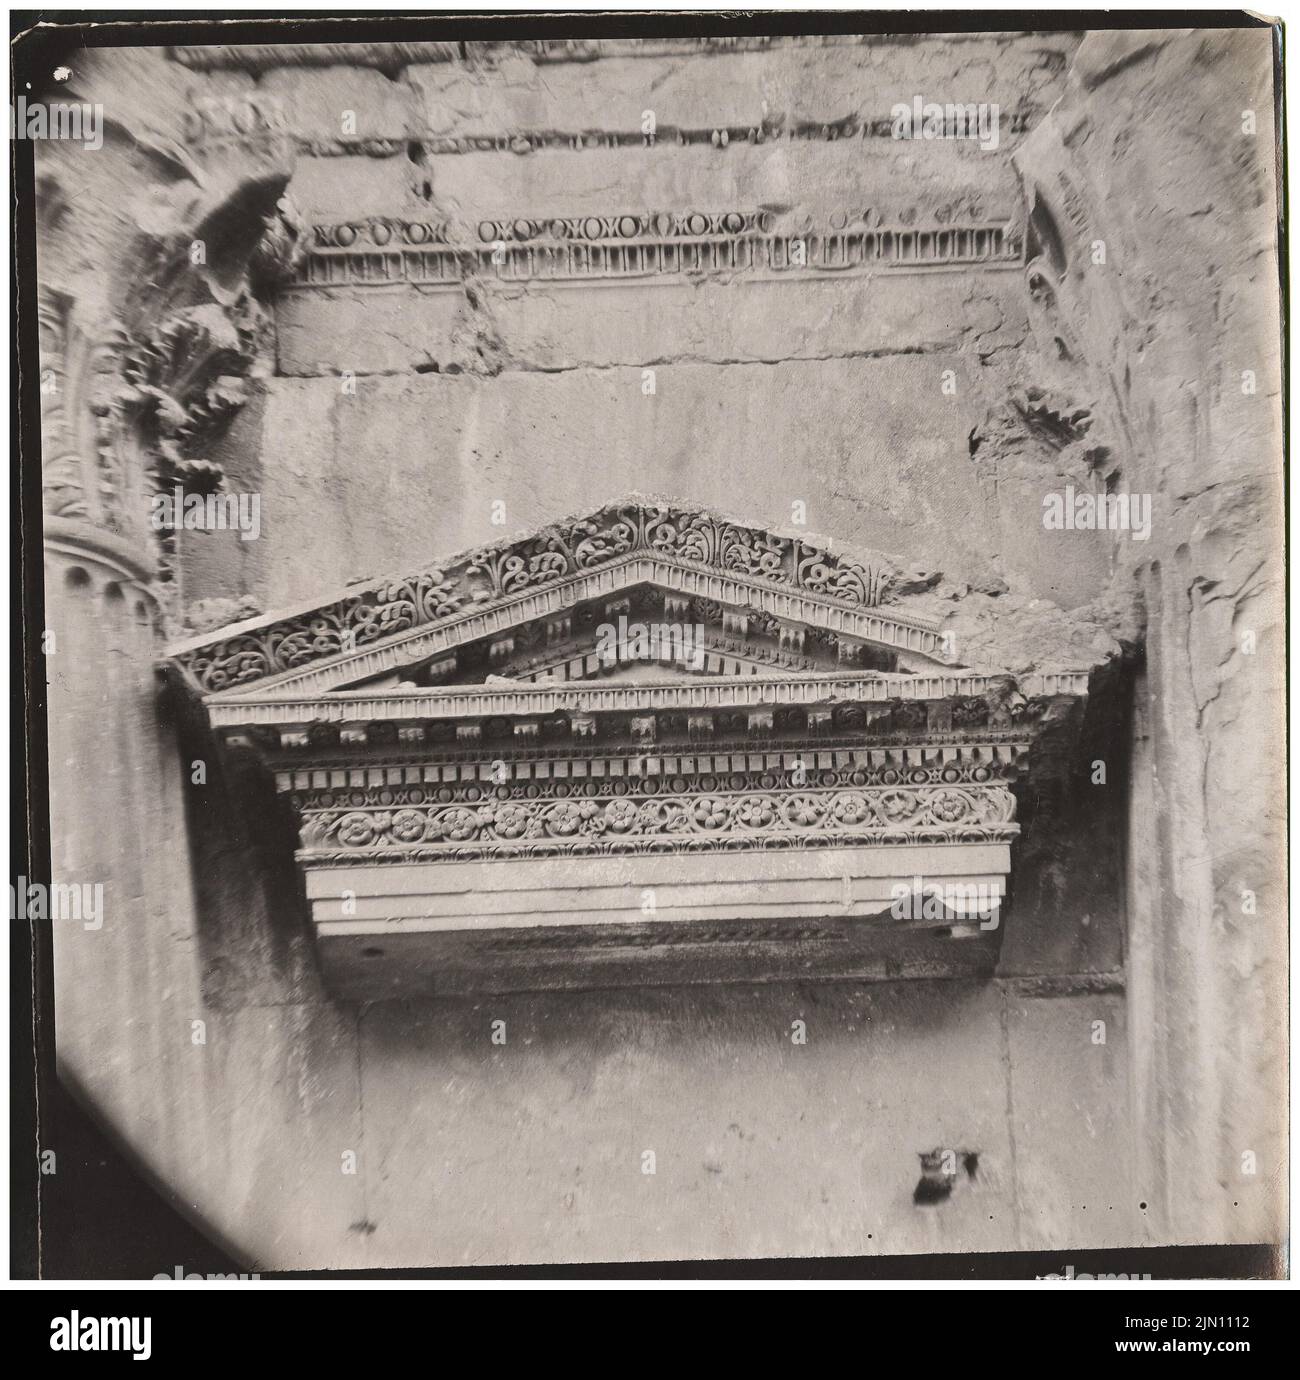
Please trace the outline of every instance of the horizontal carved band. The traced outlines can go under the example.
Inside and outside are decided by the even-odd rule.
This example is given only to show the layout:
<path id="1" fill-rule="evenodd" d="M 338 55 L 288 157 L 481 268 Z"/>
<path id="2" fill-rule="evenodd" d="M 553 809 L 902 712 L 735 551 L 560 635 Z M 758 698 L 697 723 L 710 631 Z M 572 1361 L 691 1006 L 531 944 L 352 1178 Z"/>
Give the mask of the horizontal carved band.
<path id="1" fill-rule="evenodd" d="M 583 62 L 607 58 L 640 58 L 724 55 L 778 50 L 909 45 L 915 41 L 911 35 L 865 34 L 755 34 L 625 38 L 583 37 L 470 41 L 368 42 L 177 46 L 169 50 L 172 58 L 189 68 L 202 71 L 228 69 L 258 71 L 297 66 L 365 66 L 393 72 L 412 65 L 468 62 L 491 65 L 505 58 L 524 57 L 536 64 Z M 1048 50 L 1041 59 L 1048 70 L 1059 71 L 1064 67 L 1065 53 Z M 945 35 L 945 42 L 979 41 L 983 35 Z"/>
<path id="2" fill-rule="evenodd" d="M 400 805 L 502 798 L 516 788 L 535 798 L 563 798 L 569 795 L 684 789 L 674 778 L 700 779 L 700 789 L 715 790 L 720 784 L 766 790 L 803 772 L 808 786 L 876 786 L 1004 782 L 1016 779 L 1025 768 L 1028 745 L 1023 737 L 1005 741 L 918 747 L 902 746 L 823 749 L 810 745 L 778 752 L 665 752 L 657 754 L 608 753 L 574 757 L 536 749 L 494 760 L 477 759 L 393 765 L 337 766 L 316 765 L 275 772 L 277 791 L 296 793 L 296 808 L 331 808 L 337 805 L 394 807 Z"/>
<path id="3" fill-rule="evenodd" d="M 306 869 L 393 863 L 458 862 L 557 857 L 607 858 L 708 853 L 749 853 L 790 850 L 953 844 L 1009 844 L 1020 834 L 1018 824 L 994 826 L 968 826 L 955 831 L 933 828 L 783 833 L 746 837 L 735 834 L 690 837 L 683 835 L 645 836 L 630 839 L 586 838 L 568 842 L 547 841 L 516 844 L 482 843 L 413 847 L 402 852 L 379 850 L 328 850 L 296 853 L 297 862 Z"/>
<path id="4" fill-rule="evenodd" d="M 776 213 L 766 209 L 743 211 L 630 212 L 541 217 L 510 217 L 478 220 L 471 233 L 460 221 L 450 218 L 414 221 L 387 216 L 371 216 L 361 220 L 317 224 L 312 228 L 309 247 L 316 252 L 444 247 L 458 251 L 540 243 L 556 246 L 569 242 L 586 245 L 642 241 L 650 244 L 782 234 L 810 245 L 813 240 L 827 241 L 831 249 L 843 239 L 868 234 L 896 241 L 899 236 L 988 233 L 1004 230 L 1001 217 L 986 218 L 976 204 L 968 202 L 934 208 L 931 225 L 916 226 L 919 211 L 910 207 L 891 228 L 875 211 L 833 213 L 828 229 L 780 227 Z"/>
<path id="5" fill-rule="evenodd" d="M 697 922 L 672 934 L 672 943 L 677 949 L 721 945 L 752 946 L 756 944 L 774 943 L 786 946 L 820 940 L 844 943 L 845 930 L 812 922 L 788 920 L 776 923 L 739 923 L 717 924 Z M 491 932 L 478 944 L 485 955 L 499 956 L 552 951 L 576 953 L 579 947 L 566 929 L 533 929 L 520 932 Z M 663 948 L 665 935 L 654 928 L 643 930 L 617 924 L 604 931 L 582 935 L 581 948 L 590 953 L 594 951 Z"/>
<path id="6" fill-rule="evenodd" d="M 505 281 L 667 280 L 697 274 L 831 274 L 974 265 L 1005 266 L 1019 264 L 1019 237 L 1004 226 L 964 224 L 922 229 L 895 227 L 794 234 L 743 228 L 755 217 L 736 214 L 665 217 L 665 229 L 657 229 L 657 216 L 590 217 L 576 221 L 577 237 L 565 220 L 546 222 L 539 237 L 518 238 L 515 228 L 530 221 L 483 222 L 478 229 L 495 232 L 496 243 L 437 243 L 447 228 L 425 222 L 374 221 L 314 227 L 312 246 L 290 287 L 378 286 L 405 283 L 428 287 L 459 287 L 468 272 Z"/>
<path id="7" fill-rule="evenodd" d="M 683 147 L 706 145 L 718 147 L 773 144 L 784 140 L 816 143 L 893 137 L 892 119 L 850 117 L 838 120 L 801 122 L 784 126 L 771 123 L 687 127 L 661 124 L 653 137 L 637 130 L 587 130 L 531 129 L 496 133 L 426 136 L 420 141 L 427 155 L 438 156 L 509 152 L 517 154 L 551 150 L 650 149 L 668 144 Z M 295 141 L 298 151 L 312 157 L 356 157 L 387 158 L 407 153 L 410 141 L 406 138 L 376 137 L 298 137 Z M 1025 107 L 1006 116 L 1004 132 L 1014 137 L 1029 128 L 1041 112 Z"/>
<path id="8" fill-rule="evenodd" d="M 324 698 L 211 700 L 207 703 L 213 728 L 238 728 L 327 722 L 364 724 L 383 720 L 473 719 L 497 716 L 638 712 L 811 704 L 833 695 L 848 702 L 883 703 L 893 700 L 922 700 L 992 695 L 1006 690 L 1007 677 L 963 674 L 950 676 L 904 675 L 789 677 L 749 677 L 742 680 L 683 684 L 605 685 L 583 683 L 514 689 L 472 687 L 374 694 L 344 692 Z M 1064 672 L 1020 677 L 1016 683 L 1021 695 L 1031 699 L 1087 695 L 1087 673 Z"/>
<path id="9" fill-rule="evenodd" d="M 548 801 L 634 797 L 665 798 L 722 792 L 766 792 L 783 789 L 839 789 L 1005 785 L 1016 773 L 1011 763 L 956 763 L 922 768 L 876 767 L 812 768 L 812 753 L 779 767 L 731 770 L 726 757 L 711 759 L 707 755 L 671 771 L 643 770 L 578 779 L 530 779 L 524 774 L 509 775 L 509 764 L 501 763 L 507 785 L 482 784 L 474 779 L 398 786 L 362 785 L 355 788 L 303 790 L 290 795 L 290 802 L 301 814 L 352 809 L 391 810 L 408 806 L 493 805 L 511 801 Z"/>
<path id="10" fill-rule="evenodd" d="M 734 145 L 761 145 L 787 141 L 823 143 L 851 139 L 863 140 L 896 138 L 897 120 L 891 115 L 852 115 L 834 119 L 784 122 L 770 119 L 749 123 L 684 126 L 661 123 L 652 135 L 638 129 L 561 130 L 557 129 L 522 129 L 492 133 L 426 136 L 422 143 L 429 154 L 440 155 L 492 152 L 528 153 L 545 150 L 584 150 L 606 148 L 654 148 L 662 145 L 727 147 Z M 1040 108 L 1027 104 L 1004 113 L 1002 133 L 1014 137 L 1027 131 L 1041 115 Z M 390 140 L 394 152 L 406 146 L 404 141 Z M 319 141 L 315 141 L 312 152 L 320 151 Z"/>
<path id="11" fill-rule="evenodd" d="M 478 856 L 566 852 L 578 844 L 600 842 L 612 852 L 657 841 L 688 848 L 725 837 L 746 842 L 778 836 L 823 838 L 839 846 L 900 841 L 948 842 L 1010 838 L 1015 835 L 1015 796 L 1003 786 L 946 786 L 665 794 L 548 800 L 517 798 L 472 804 L 314 810 L 304 815 L 301 837 L 304 862 L 323 852 L 373 853 L 390 862 L 394 853 L 464 858 L 468 847 Z"/>

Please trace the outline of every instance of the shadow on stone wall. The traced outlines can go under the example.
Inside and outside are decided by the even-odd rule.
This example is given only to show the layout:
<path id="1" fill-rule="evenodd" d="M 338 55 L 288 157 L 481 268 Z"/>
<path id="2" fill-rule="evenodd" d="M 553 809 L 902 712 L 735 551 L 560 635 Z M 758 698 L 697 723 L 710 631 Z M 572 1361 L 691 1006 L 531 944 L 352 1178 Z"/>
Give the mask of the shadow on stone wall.
<path id="1" fill-rule="evenodd" d="M 1013 850 L 1013 868 L 1008 886 L 1007 925 L 998 971 L 1000 976 L 1106 975 L 1117 984 L 1122 982 L 1132 688 L 1141 653 L 1132 648 L 1122 658 L 1108 662 L 1091 675 L 1088 700 L 1055 723 L 1049 723 L 1034 748 L 1035 766 L 1015 788 L 1023 834 Z"/>
<path id="2" fill-rule="evenodd" d="M 166 711 L 174 722 L 180 747 L 188 833 L 191 843 L 204 1002 L 219 1011 L 268 1003 L 310 1001 L 321 994 L 302 875 L 293 863 L 298 834 L 287 803 L 276 795 L 274 782 L 251 753 L 217 745 L 199 705 L 172 683 L 165 693 Z"/>

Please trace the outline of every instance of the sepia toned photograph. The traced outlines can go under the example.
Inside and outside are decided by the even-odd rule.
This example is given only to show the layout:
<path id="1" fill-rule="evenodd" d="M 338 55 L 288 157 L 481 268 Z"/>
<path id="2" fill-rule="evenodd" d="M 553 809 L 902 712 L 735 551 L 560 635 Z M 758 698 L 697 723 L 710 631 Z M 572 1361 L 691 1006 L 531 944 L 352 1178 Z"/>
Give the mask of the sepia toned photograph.
<path id="1" fill-rule="evenodd" d="M 1286 498 L 1281 24 L 1255 15 L 1067 16 L 783 11 L 333 18 L 330 24 L 173 13 L 116 35 L 112 13 L 17 32 L 11 118 L 17 268 L 15 497 L 15 765 L 11 1001 L 27 1003 L 32 1125 L 23 1142 L 25 1279 L 199 1280 L 566 1272 L 1021 1280 L 1281 1279 L 1289 1274 Z M 110 1349 L 75 1313 L 53 1350 Z"/>

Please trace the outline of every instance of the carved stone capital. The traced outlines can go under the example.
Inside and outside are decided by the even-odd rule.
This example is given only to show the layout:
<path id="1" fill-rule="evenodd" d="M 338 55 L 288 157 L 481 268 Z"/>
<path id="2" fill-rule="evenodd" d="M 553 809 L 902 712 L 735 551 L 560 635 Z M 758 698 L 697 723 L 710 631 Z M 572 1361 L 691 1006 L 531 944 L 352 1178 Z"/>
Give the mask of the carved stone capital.
<path id="1" fill-rule="evenodd" d="M 133 546 L 167 578 L 174 558 L 175 534 L 152 531 L 149 498 L 178 484 L 205 493 L 220 485 L 221 469 L 210 461 L 211 448 L 247 396 L 246 381 L 268 367 L 274 356 L 269 298 L 296 269 L 302 252 L 301 225 L 284 195 L 295 153 L 277 104 L 252 96 L 238 101 L 200 100 L 189 116 L 189 176 L 160 187 L 134 209 L 129 241 L 93 279 L 78 258 L 79 279 L 43 280 L 39 290 L 40 379 L 44 507 L 52 515 L 105 529 Z M 69 196 L 53 171 L 42 174 L 38 190 L 44 266 L 64 263 L 53 249 L 68 217 Z"/>

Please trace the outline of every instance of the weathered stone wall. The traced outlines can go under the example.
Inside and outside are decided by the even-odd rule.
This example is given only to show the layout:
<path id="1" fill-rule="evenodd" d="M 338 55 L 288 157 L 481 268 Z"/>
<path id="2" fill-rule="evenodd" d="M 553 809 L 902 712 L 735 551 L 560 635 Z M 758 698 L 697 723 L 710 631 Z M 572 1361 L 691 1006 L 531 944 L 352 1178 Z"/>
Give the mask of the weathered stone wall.
<path id="1" fill-rule="evenodd" d="M 1163 1233 L 1173 1240 L 1272 1239 L 1285 1190 L 1284 1104 L 1286 983 L 1284 702 L 1283 488 L 1277 177 L 1271 31 L 1090 35 L 1079 48 L 1063 98 L 1018 153 L 1028 187 L 1054 225 L 1062 258 L 1044 268 L 1037 339 L 1066 338 L 1076 397 L 1095 407 L 1114 446 L 1124 488 L 1154 494 L 1154 532 L 1149 547 L 1121 543 L 1112 593 L 1135 604 L 1147 661 L 1138 685 L 1129 858 L 1129 994 L 1134 1027 L 1150 1032 L 1133 1049 L 1140 1171 L 1162 1215 Z M 1106 244 L 1106 264 L 1092 263 L 1098 240 Z"/>
<path id="2" fill-rule="evenodd" d="M 79 98 L 119 103 L 118 171 L 78 159 L 87 195 L 119 208 L 120 233 L 101 242 L 82 212 L 43 253 L 43 272 L 129 300 L 122 245 L 211 179 L 220 141 L 185 139 L 184 112 L 240 94 L 280 104 L 295 153 L 286 189 L 303 223 L 422 221 L 763 209 L 794 234 L 844 211 L 893 222 L 955 206 L 1009 221 L 1032 265 L 970 265 L 866 276 L 716 274 L 674 281 L 510 282 L 475 272 L 455 286 L 284 286 L 267 295 L 275 334 L 233 425 L 212 451 L 230 489 L 262 495 L 262 537 L 184 533 L 175 618 L 317 600 L 354 579 L 413 568 L 503 534 L 560 518 L 639 489 L 783 529 L 801 500 L 813 533 L 903 555 L 941 578 L 935 602 L 973 650 L 994 622 L 1029 670 L 1063 618 L 1103 664 L 1082 751 L 1024 843 L 999 977 L 989 983 L 781 984 L 342 1006 L 319 988 L 286 824 L 256 774 L 217 752 L 192 708 L 139 688 L 134 708 L 159 757 L 78 738 L 79 771 L 108 754 L 141 799 L 186 799 L 149 817 L 175 885 L 123 875 L 112 848 L 68 858 L 109 878 L 106 932 L 60 934 L 56 954 L 62 1066 L 151 1169 L 249 1260 L 270 1268 L 1003 1249 L 1276 1238 L 1282 979 L 1277 753 L 1257 726 L 1279 714 L 1279 404 L 1268 33 L 1141 37 L 983 36 L 562 60 L 483 49 L 337 65 L 182 66 L 160 53 L 99 52 L 77 76 Z M 1156 496 L 1151 541 L 1044 529 L 1042 495 L 1096 477 Z M 860 129 L 914 96 L 1001 104 L 1000 147 L 894 141 Z M 942 1146 L 977 1157 L 944 1204 L 914 1204 L 921 1154 Z M 59 714 L 69 723 L 104 691 L 74 684 Z M 1233 141 L 1245 106 L 1259 112 L 1254 140 Z M 1089 791 L 1088 765 L 1109 757 L 1108 786 Z M 1248 627 L 1260 633 L 1253 661 L 1231 651 Z M 183 763 L 211 762 L 207 783 L 189 783 Z M 1260 1173 L 1243 1180 L 1237 1152 L 1251 1149 Z M 649 109 L 662 133 L 650 147 L 640 135 Z M 1218 135 L 1186 112 L 1219 111 Z"/>
<path id="3" fill-rule="evenodd" d="M 894 550 L 973 584 L 995 578 L 1001 559 L 997 492 L 971 482 L 967 437 L 1004 389 L 1000 376 L 1028 328 L 1020 273 L 1010 265 L 874 276 L 701 274 L 691 281 L 504 282 L 485 275 L 457 291 L 399 286 L 286 291 L 277 307 L 279 380 L 268 383 L 259 433 L 236 438 L 227 463 L 251 467 L 239 480 L 264 492 L 268 540 L 254 552 L 217 537 L 236 570 L 202 583 L 273 608 L 373 572 L 377 548 L 395 570 L 502 535 L 492 505 L 505 501 L 507 531 L 532 527 L 589 507 L 593 476 L 604 494 L 659 490 L 770 526 L 788 526 L 796 499 L 807 505 L 809 530 Z M 921 46 L 897 44 L 539 64 L 523 57 L 407 67 L 395 82 L 375 72 L 326 68 L 264 72 L 258 99 L 279 99 L 320 155 L 300 158 L 289 193 L 308 223 L 360 225 L 372 217 L 459 224 L 474 241 L 483 222 L 664 212 L 768 211 L 780 227 L 826 229 L 835 215 L 930 225 L 934 212 L 1024 228 L 1012 113 L 1027 121 L 1055 98 L 1073 39 L 1050 35 L 1018 41 L 976 37 Z M 827 138 L 847 117 L 878 121 L 915 94 L 963 100 L 977 91 L 1005 111 L 997 150 L 955 140 L 909 143 L 884 136 Z M 1105 572 L 1093 544 L 1060 563 L 1035 514 L 1013 534 L 1037 591 L 1069 607 L 1094 597 Z M 678 144 L 672 131 L 751 129 L 766 122 L 806 134 L 757 142 Z M 589 130 L 590 147 L 512 151 L 513 141 Z M 328 521 L 327 566 L 308 572 L 294 554 Z M 500 151 L 439 152 L 449 125 L 461 140 L 500 138 Z M 668 130 L 648 148 L 639 133 L 647 110 Z M 356 112 L 355 139 L 334 138 L 346 111 Z M 330 494 L 330 508 L 298 501 L 303 488 Z M 654 395 L 643 393 L 644 368 L 655 369 Z M 357 157 L 358 140 L 381 153 Z"/>

